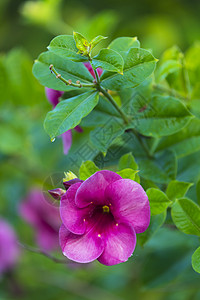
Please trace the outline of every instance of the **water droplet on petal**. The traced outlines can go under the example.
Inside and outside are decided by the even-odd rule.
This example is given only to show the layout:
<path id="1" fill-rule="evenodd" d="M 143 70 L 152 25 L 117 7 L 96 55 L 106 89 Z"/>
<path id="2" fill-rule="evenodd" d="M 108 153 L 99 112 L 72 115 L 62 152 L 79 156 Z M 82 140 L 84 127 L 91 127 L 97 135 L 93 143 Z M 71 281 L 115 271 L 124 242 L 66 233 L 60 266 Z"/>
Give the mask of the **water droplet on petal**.
<path id="1" fill-rule="evenodd" d="M 53 138 L 51 138 L 51 142 L 54 142 L 55 141 L 55 137 Z"/>

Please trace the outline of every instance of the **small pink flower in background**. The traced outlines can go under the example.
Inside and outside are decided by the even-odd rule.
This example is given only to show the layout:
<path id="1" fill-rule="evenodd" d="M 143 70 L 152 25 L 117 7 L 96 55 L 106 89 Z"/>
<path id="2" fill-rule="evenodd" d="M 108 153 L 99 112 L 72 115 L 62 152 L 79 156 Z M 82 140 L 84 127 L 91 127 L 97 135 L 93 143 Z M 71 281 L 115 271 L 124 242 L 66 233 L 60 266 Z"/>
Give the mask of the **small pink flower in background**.
<path id="1" fill-rule="evenodd" d="M 59 102 L 59 98 L 65 93 L 62 91 L 60 91 L 45 87 L 45 93 L 47 98 L 51 105 L 52 103 L 53 107 L 57 107 L 56 106 Z"/>
<path id="2" fill-rule="evenodd" d="M 6 271 L 8 271 L 14 267 L 16 263 L 19 256 L 19 248 L 17 242 L 17 238 L 15 233 L 11 225 L 1 218 L 0 219 L 0 274 L 1 274 Z"/>
<path id="3" fill-rule="evenodd" d="M 136 233 L 142 233 L 148 228 L 150 220 L 150 208 L 148 198 L 141 185 L 129 179 L 122 179 L 121 176 L 111 171 L 103 170 L 96 173 L 83 182 L 73 182 L 66 192 L 61 198 L 60 213 L 63 224 L 61 225 L 59 237 L 62 251 L 65 256 L 74 261 L 82 263 L 88 263 L 96 259 L 103 264 L 108 265 L 113 265 L 127 261 L 135 249 L 136 241 Z"/>
<path id="4" fill-rule="evenodd" d="M 61 223 L 58 208 L 53 206 L 45 200 L 43 193 L 39 190 L 32 190 L 25 200 L 20 205 L 19 210 L 20 214 L 28 223 L 32 225 L 35 230 L 37 243 L 42 250 L 49 251 L 57 248 L 59 244 L 58 240 L 58 236 L 59 228 Z"/>
<path id="5" fill-rule="evenodd" d="M 89 62 L 85 62 L 87 63 L 84 63 L 85 67 L 86 67 L 93 77 L 95 80 L 96 78 L 95 73 L 90 63 Z M 100 78 L 101 74 L 102 76 L 103 70 L 101 68 L 97 68 L 97 72 Z"/>
<path id="6" fill-rule="evenodd" d="M 52 105 L 54 109 L 59 102 L 59 98 L 63 95 L 64 92 L 63 91 L 59 91 L 45 87 L 45 93 L 48 100 Z M 72 143 L 72 132 L 73 131 L 69 130 L 67 131 L 61 135 L 63 143 L 63 151 L 65 155 L 67 155 L 71 147 Z M 74 129 L 78 132 L 83 132 L 83 130 L 80 126 L 76 126 Z"/>

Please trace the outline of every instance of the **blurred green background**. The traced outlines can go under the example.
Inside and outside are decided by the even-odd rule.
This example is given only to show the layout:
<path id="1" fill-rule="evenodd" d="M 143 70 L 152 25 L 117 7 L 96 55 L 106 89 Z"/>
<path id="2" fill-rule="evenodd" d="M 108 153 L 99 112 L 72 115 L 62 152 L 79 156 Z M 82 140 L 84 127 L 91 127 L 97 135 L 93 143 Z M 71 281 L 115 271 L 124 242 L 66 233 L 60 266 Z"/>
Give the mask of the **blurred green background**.
<path id="1" fill-rule="evenodd" d="M 74 164 L 74 153 L 88 137 L 87 129 L 83 134 L 73 132 L 73 146 L 67 157 L 63 155 L 62 142 L 59 138 L 52 144 L 43 127 L 43 121 L 47 112 L 51 109 L 51 105 L 47 102 L 43 88 L 34 78 L 31 71 L 33 62 L 41 52 L 45 50 L 51 39 L 57 34 L 72 34 L 72 30 L 80 32 L 89 39 L 99 34 L 109 37 L 103 42 L 106 47 L 113 38 L 120 36 L 138 36 L 143 48 L 151 49 L 158 59 L 163 51 L 174 45 L 178 45 L 183 51 L 200 39 L 200 4 L 198 0 L 139 1 L 125 0 L 78 1 L 50 0 L 42 1 L 0 0 L 0 101 L 0 159 L 1 163 L 0 174 L 0 214 L 14 226 L 20 240 L 29 244 L 34 244 L 33 235 L 33 230 L 20 219 L 17 212 L 18 205 L 32 187 L 44 188 L 44 183 L 48 177 L 57 172 L 60 174 L 70 167 L 76 172 L 79 163 Z M 22 290 L 18 293 L 10 287 L 14 284 L 10 278 L 3 278 L 0 282 L 0 299 L 13 299 L 18 296 L 22 299 L 84 299 L 126 299 L 179 300 L 200 299 L 200 285 L 199 276 L 193 271 L 190 263 L 191 249 L 197 247 L 196 239 L 190 238 L 187 245 L 185 236 L 178 232 L 164 228 L 159 230 L 152 240 L 141 250 L 139 246 L 129 262 L 113 267 L 106 267 L 96 263 L 81 267 L 57 265 L 46 258 L 33 253 L 23 252 L 15 272 L 15 279 Z M 97 154 L 92 150 L 85 153 L 81 160 L 91 159 Z"/>

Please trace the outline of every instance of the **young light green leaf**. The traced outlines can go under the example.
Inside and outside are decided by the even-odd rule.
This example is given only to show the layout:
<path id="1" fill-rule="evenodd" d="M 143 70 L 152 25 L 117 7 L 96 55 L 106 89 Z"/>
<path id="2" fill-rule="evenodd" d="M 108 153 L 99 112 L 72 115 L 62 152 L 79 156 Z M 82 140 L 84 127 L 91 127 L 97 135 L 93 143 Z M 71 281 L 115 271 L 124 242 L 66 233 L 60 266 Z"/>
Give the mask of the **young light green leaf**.
<path id="1" fill-rule="evenodd" d="M 129 169 L 131 168 L 128 168 L 121 170 L 116 173 L 119 174 L 122 178 L 126 179 L 130 179 L 135 181 L 135 176 L 138 171 L 137 170 Z"/>
<path id="2" fill-rule="evenodd" d="M 123 74 L 123 68 L 124 62 L 122 56 L 115 51 L 110 49 L 101 49 L 99 53 L 92 59 L 92 64 L 93 64 L 95 68 L 101 67 L 104 71 L 105 70 L 112 72 L 117 72 L 121 74 Z"/>
<path id="3" fill-rule="evenodd" d="M 96 106 L 98 102 L 99 96 L 97 92 L 87 92 L 82 94 L 66 100 L 60 102 L 56 107 L 56 108 L 48 113 L 44 122 L 44 126 L 47 133 L 50 135 L 51 139 L 55 138 L 55 137 L 60 135 L 68 130 L 73 128 L 79 124 L 82 118 L 89 114 L 92 109 Z"/>
<path id="4" fill-rule="evenodd" d="M 79 171 L 79 177 L 81 180 L 85 180 L 96 172 L 101 170 L 93 163 L 95 162 L 90 161 L 86 161 L 82 163 L 80 168 Z"/>
<path id="5" fill-rule="evenodd" d="M 85 55 L 89 54 L 90 50 L 89 43 L 85 37 L 79 33 L 77 32 L 73 32 L 73 37 L 75 41 L 76 46 L 81 54 Z"/>
<path id="6" fill-rule="evenodd" d="M 146 191 L 150 203 L 151 215 L 157 215 L 165 211 L 170 204 L 172 203 L 168 198 L 165 193 L 159 190 L 160 189 L 151 188 Z"/>
<path id="7" fill-rule="evenodd" d="M 108 49 L 110 49 L 114 50 L 118 52 L 123 51 L 127 51 L 131 48 L 138 48 L 140 47 L 140 43 L 137 37 L 119 37 L 114 40 L 109 44 Z"/>
<path id="8" fill-rule="evenodd" d="M 90 43 L 90 50 L 92 50 L 95 46 L 96 48 L 96 44 L 97 45 L 103 40 L 108 38 L 101 35 L 100 35 L 98 36 L 93 39 L 92 40 Z"/>
<path id="9" fill-rule="evenodd" d="M 192 266 L 194 270 L 198 273 L 200 273 L 200 247 L 196 249 L 196 250 L 192 256 Z"/>
<path id="10" fill-rule="evenodd" d="M 179 230 L 187 234 L 195 235 L 200 236 L 200 208 L 197 204 L 187 198 L 177 199 L 176 201 L 172 207 L 172 211 L 171 212 L 173 221 Z"/>
<path id="11" fill-rule="evenodd" d="M 105 88 L 113 90 L 119 90 L 123 87 L 124 88 L 134 87 L 138 85 L 142 82 L 149 76 L 151 75 L 155 68 L 156 62 L 157 61 L 154 57 L 149 51 L 139 48 L 130 48 L 129 52 L 119 52 L 123 56 L 124 62 L 123 76 L 120 74 L 115 74 L 107 71 L 102 74 L 101 79 L 102 84 Z"/>
<path id="12" fill-rule="evenodd" d="M 173 201 L 177 199 L 182 198 L 184 197 L 188 190 L 193 184 L 193 183 L 182 182 L 180 181 L 174 180 L 170 182 L 167 188 L 166 193 L 169 199 Z"/>
<path id="13" fill-rule="evenodd" d="M 33 68 L 33 72 L 34 76 L 38 79 L 41 84 L 45 86 L 53 89 L 62 91 L 66 91 L 74 89 L 74 88 L 70 86 L 66 86 L 61 80 L 57 79 L 55 75 L 51 73 L 49 68 L 50 64 L 53 64 L 57 72 L 63 76 L 67 80 L 71 79 L 74 83 L 78 80 L 84 83 L 92 83 L 93 79 L 92 75 L 88 72 L 83 63 L 76 63 L 69 60 L 65 60 L 51 52 L 43 52 L 35 62 Z"/>
<path id="14" fill-rule="evenodd" d="M 164 97 L 162 96 L 154 96 L 148 106 L 144 111 L 140 111 L 135 113 L 134 108 L 133 109 L 134 120 L 133 121 L 133 126 L 142 134 L 147 136 L 160 137 L 173 134 L 173 133 L 177 132 L 187 125 L 188 123 L 193 117 L 184 104 L 179 100 L 173 97 L 169 96 Z"/>
<path id="15" fill-rule="evenodd" d="M 71 60 L 76 62 L 80 62 L 87 61 L 88 59 L 88 58 L 78 53 L 78 49 L 72 35 L 60 35 L 56 37 L 51 41 L 49 46 L 47 47 L 49 51 L 50 51 L 63 58 Z"/>
<path id="16" fill-rule="evenodd" d="M 128 153 L 124 155 L 120 158 L 119 163 L 119 170 L 122 170 L 126 168 L 130 168 L 134 170 L 137 170 L 138 169 L 138 165 L 137 164 L 135 161 L 134 157 L 133 157 L 132 153 Z"/>
<path id="17" fill-rule="evenodd" d="M 166 218 L 166 210 L 160 214 L 151 216 L 150 224 L 146 231 L 140 234 L 139 233 L 138 239 L 139 237 L 139 244 L 142 246 L 144 246 L 158 230 L 164 223 Z"/>

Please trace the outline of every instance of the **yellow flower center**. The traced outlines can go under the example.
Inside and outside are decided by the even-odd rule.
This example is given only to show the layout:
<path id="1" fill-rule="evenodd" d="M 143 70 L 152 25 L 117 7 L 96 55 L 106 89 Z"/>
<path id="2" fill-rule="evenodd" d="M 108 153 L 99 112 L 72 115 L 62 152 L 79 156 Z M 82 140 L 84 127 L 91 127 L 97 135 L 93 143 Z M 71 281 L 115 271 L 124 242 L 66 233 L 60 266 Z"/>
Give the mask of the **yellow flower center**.
<path id="1" fill-rule="evenodd" d="M 103 212 L 105 213 L 109 213 L 110 210 L 108 206 L 104 205 L 106 206 L 101 207 L 103 208 Z"/>

